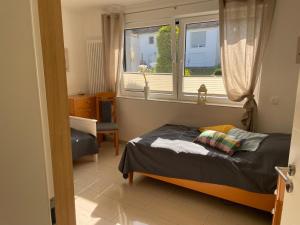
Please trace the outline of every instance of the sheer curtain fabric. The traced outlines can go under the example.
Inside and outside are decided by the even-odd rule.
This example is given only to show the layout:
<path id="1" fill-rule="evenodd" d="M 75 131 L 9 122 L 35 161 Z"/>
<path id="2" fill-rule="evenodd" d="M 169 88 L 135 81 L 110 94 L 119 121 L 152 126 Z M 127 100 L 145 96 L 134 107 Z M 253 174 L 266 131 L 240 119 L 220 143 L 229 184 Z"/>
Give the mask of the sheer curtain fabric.
<path id="1" fill-rule="evenodd" d="M 117 88 L 119 81 L 121 70 L 122 58 L 123 54 L 123 38 L 124 18 L 123 14 L 119 13 L 114 13 L 112 14 L 106 14 L 102 15 L 102 32 L 103 58 L 102 56 L 103 62 L 103 74 L 105 81 L 106 87 L 106 91 L 117 92 Z"/>
<path id="2" fill-rule="evenodd" d="M 270 31 L 275 5 L 275 0 L 220 0 L 220 30 L 221 52 L 221 59 L 224 83 L 229 99 L 233 101 L 240 102 L 246 99 L 246 102 L 244 106 L 245 112 L 242 119 L 243 125 L 249 130 L 254 130 L 253 120 L 254 114 L 258 108 L 255 99 L 254 92 L 260 73 L 264 52 Z"/>

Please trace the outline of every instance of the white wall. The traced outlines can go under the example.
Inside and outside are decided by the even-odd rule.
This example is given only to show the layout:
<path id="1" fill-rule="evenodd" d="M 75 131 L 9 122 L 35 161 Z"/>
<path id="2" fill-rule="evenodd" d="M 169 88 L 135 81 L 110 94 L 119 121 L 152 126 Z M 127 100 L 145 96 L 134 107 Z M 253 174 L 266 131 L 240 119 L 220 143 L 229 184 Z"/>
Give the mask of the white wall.
<path id="1" fill-rule="evenodd" d="M 97 9 L 91 9 L 80 11 L 68 8 L 62 8 L 63 21 L 64 39 L 65 48 L 67 48 L 69 53 L 69 71 L 67 74 L 68 94 L 73 95 L 81 93 L 88 93 L 88 77 L 87 54 L 86 41 L 93 39 L 100 39 L 101 33 L 101 15 Z"/>
<path id="2" fill-rule="evenodd" d="M 239 121 L 243 111 L 239 108 L 212 106 L 203 106 L 195 104 L 158 101 L 153 101 L 139 100 L 124 98 L 118 98 L 118 106 L 117 104 L 120 132 L 120 139 L 127 141 L 131 139 L 168 123 L 177 124 L 182 124 L 196 127 L 220 124 L 226 123 L 241 126 Z"/>
<path id="3" fill-rule="evenodd" d="M 64 40 L 65 48 L 69 49 L 68 50 L 69 66 L 69 72 L 67 72 L 68 94 L 71 95 L 82 93 L 86 93 L 88 90 L 88 81 L 86 53 L 86 46 L 84 32 L 84 18 L 82 14 L 76 11 L 69 10 L 64 8 L 63 13 L 63 20 Z"/>
<path id="4" fill-rule="evenodd" d="M 0 45 L 0 91 L 1 89 L 0 100 L 1 107 L 0 114 L 0 141 L 1 145 L 0 156 L 1 197 L 0 206 L 0 225 L 51 225 L 45 159 L 45 147 L 42 118 L 42 102 L 40 102 L 45 100 L 40 96 L 39 85 L 38 85 L 40 73 L 38 73 L 35 51 L 31 7 L 31 3 L 36 3 L 36 1 L 5 0 L 1 2 L 0 15 L 1 38 Z"/>
<path id="5" fill-rule="evenodd" d="M 97 40 L 101 39 L 102 34 L 101 33 L 102 26 L 101 19 L 101 13 L 103 13 L 104 12 L 100 9 L 89 9 L 82 12 L 84 19 L 84 35 L 86 40 L 91 40 L 95 39 Z"/>
<path id="6" fill-rule="evenodd" d="M 299 65 L 295 64 L 296 56 L 296 49 L 297 37 L 300 36 L 300 25 L 299 27 L 300 16 L 299 12 L 300 6 L 300 1 L 294 0 L 292 1 L 278 0 L 275 13 L 271 35 L 266 52 L 265 59 L 263 63 L 259 103 L 259 111 L 258 124 L 259 130 L 270 132 L 291 132 L 292 128 L 295 103 Z M 279 98 L 279 105 L 271 105 L 271 99 L 274 96 Z"/>

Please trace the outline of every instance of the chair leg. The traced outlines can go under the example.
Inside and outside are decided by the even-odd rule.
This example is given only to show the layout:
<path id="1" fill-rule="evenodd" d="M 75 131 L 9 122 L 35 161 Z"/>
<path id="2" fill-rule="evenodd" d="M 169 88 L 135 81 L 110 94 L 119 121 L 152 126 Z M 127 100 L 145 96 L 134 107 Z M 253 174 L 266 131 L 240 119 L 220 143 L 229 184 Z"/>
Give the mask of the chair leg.
<path id="1" fill-rule="evenodd" d="M 98 153 L 96 154 L 94 154 L 93 157 L 94 162 L 98 162 Z"/>
<path id="2" fill-rule="evenodd" d="M 119 131 L 116 131 L 114 134 L 114 139 L 115 153 L 117 157 L 119 154 Z"/>
<path id="3" fill-rule="evenodd" d="M 116 143 L 117 137 L 117 132 L 114 132 L 113 135 L 113 140 L 115 149 L 117 145 Z"/>
<path id="4" fill-rule="evenodd" d="M 98 133 L 98 140 L 99 144 L 104 141 L 104 135 L 102 133 Z"/>
<path id="5" fill-rule="evenodd" d="M 99 145 L 100 145 L 102 141 L 101 138 L 102 135 L 99 133 L 97 133 L 97 141 Z"/>

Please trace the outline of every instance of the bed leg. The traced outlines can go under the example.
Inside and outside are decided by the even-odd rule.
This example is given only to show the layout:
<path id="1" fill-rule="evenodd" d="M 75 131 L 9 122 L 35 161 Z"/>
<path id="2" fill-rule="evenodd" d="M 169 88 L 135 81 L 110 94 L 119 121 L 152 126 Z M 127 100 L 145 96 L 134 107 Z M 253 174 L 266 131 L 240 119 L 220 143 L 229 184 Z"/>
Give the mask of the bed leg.
<path id="1" fill-rule="evenodd" d="M 114 140 L 115 154 L 117 157 L 119 154 L 119 131 L 117 131 L 119 130 L 115 131 L 114 136 Z"/>
<path id="2" fill-rule="evenodd" d="M 99 153 L 93 155 L 94 162 L 98 162 L 98 154 Z"/>
<path id="3" fill-rule="evenodd" d="M 129 184 L 132 185 L 133 183 L 133 172 L 130 172 L 129 175 Z"/>

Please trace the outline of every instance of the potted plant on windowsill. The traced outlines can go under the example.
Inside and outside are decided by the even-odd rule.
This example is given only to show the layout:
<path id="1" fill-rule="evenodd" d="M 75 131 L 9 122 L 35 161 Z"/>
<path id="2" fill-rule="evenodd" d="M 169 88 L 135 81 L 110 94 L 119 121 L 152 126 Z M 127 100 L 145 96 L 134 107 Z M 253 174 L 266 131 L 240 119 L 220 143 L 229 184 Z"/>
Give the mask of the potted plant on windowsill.
<path id="1" fill-rule="evenodd" d="M 144 78 L 145 83 L 144 90 L 144 96 L 147 101 L 149 97 L 150 88 L 149 85 L 146 75 L 146 74 L 151 72 L 150 67 L 149 69 L 147 65 L 139 65 L 138 69 L 141 74 L 142 72 L 142 74 Z"/>

